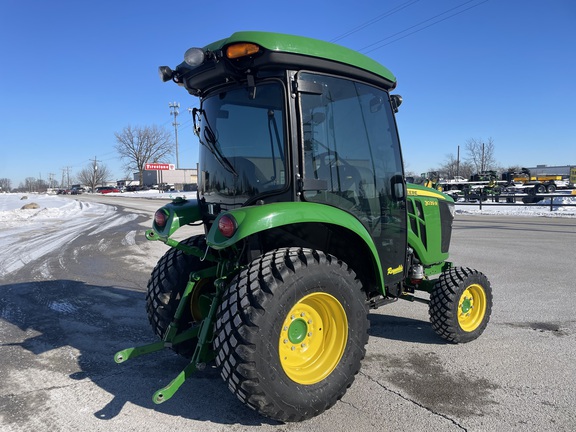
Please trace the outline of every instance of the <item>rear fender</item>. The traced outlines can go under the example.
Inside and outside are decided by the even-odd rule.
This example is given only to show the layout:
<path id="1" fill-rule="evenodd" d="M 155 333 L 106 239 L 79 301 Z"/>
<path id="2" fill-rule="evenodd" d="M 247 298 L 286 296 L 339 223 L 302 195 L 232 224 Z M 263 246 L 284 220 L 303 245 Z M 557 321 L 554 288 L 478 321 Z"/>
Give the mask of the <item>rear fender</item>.
<path id="1" fill-rule="evenodd" d="M 207 236 L 207 245 L 216 250 L 223 250 L 252 235 L 270 229 L 287 225 L 312 222 L 337 225 L 353 232 L 365 243 L 371 252 L 373 263 L 378 272 L 376 279 L 380 282 L 380 286 L 384 287 L 384 279 L 379 257 L 375 244 L 369 233 L 359 220 L 350 214 L 338 208 L 315 203 L 299 202 L 288 202 L 284 203 L 274 203 L 265 205 L 244 207 L 221 213 L 216 219 Z M 218 229 L 219 219 L 226 215 L 231 215 L 236 222 L 237 228 L 231 237 L 225 237 Z"/>

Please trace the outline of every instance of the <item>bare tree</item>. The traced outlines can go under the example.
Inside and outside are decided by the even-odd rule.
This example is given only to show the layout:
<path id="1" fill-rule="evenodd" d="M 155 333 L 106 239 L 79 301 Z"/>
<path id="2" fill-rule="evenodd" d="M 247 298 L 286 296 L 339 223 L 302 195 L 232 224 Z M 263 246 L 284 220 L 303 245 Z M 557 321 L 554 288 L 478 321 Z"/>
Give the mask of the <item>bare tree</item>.
<path id="1" fill-rule="evenodd" d="M 443 175 L 441 176 L 449 179 L 458 176 L 466 178 L 470 178 L 473 173 L 474 169 L 472 165 L 469 162 L 456 159 L 453 154 L 448 154 L 444 163 L 437 170 Z"/>
<path id="2" fill-rule="evenodd" d="M 47 192 L 49 186 L 48 182 L 42 179 L 38 179 L 36 183 L 36 190 L 39 192 Z"/>
<path id="3" fill-rule="evenodd" d="M 12 184 L 10 179 L 6 178 L 0 178 L 0 191 L 3 192 L 10 192 L 12 188 Z"/>
<path id="4" fill-rule="evenodd" d="M 116 141 L 116 149 L 120 155 L 125 161 L 125 169 L 134 171 L 138 171 L 140 184 L 142 186 L 143 178 L 143 173 L 146 163 L 163 162 L 163 159 L 172 154 L 174 148 L 171 133 L 162 128 L 152 125 L 153 126 L 138 127 L 126 126 L 121 133 L 115 133 Z"/>
<path id="5" fill-rule="evenodd" d="M 489 170 L 496 170 L 496 162 L 494 154 L 495 149 L 494 140 L 490 138 L 486 141 L 479 139 L 469 139 L 466 143 L 466 149 L 468 153 L 468 158 L 465 160 L 470 163 L 474 168 L 476 173 L 478 173 Z"/>
<path id="6" fill-rule="evenodd" d="M 23 189 L 28 192 L 36 192 L 38 189 L 37 179 L 34 177 L 26 177 L 24 181 Z"/>
<path id="7" fill-rule="evenodd" d="M 102 185 L 109 179 L 111 175 L 109 169 L 105 165 L 94 162 L 88 166 L 82 169 L 77 176 L 79 182 L 84 185 L 88 186 L 93 193 L 97 185 Z"/>

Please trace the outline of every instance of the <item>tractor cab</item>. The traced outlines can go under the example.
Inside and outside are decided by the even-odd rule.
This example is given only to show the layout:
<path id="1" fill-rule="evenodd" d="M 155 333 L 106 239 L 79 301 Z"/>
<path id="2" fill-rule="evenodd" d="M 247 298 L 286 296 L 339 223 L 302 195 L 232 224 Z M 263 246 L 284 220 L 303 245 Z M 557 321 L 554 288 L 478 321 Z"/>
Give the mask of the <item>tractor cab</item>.
<path id="1" fill-rule="evenodd" d="M 191 93 L 200 97 L 200 108 L 193 110 L 194 128 L 200 143 L 198 197 L 208 232 L 219 214 L 243 207 L 280 203 L 292 203 L 297 205 L 283 207 L 287 222 L 270 231 L 259 231 L 257 248 L 265 250 L 267 244 L 276 244 L 278 236 L 290 237 L 309 246 L 342 251 L 342 244 L 360 244 L 357 232 L 341 227 L 352 222 L 362 225 L 377 251 L 378 262 L 370 263 L 372 273 L 379 268 L 385 269 L 388 284 L 398 283 L 404 277 L 407 232 L 406 197 L 402 158 L 394 115 L 401 101 L 399 96 L 388 94 L 396 85 L 396 79 L 387 69 L 354 52 L 335 45 L 293 36 L 244 31 L 204 48 L 187 50 L 184 62 L 173 71 L 167 67 L 160 68 L 164 80 L 172 79 Z M 296 209 L 316 214 L 318 207 L 305 204 L 317 204 L 339 210 L 326 210 L 334 220 L 317 221 L 297 217 Z M 362 68 L 354 68 L 348 64 L 351 60 L 359 63 Z M 381 284 L 374 278 L 370 283 L 374 286 Z M 334 239 L 328 246 L 325 240 L 330 237 Z"/>

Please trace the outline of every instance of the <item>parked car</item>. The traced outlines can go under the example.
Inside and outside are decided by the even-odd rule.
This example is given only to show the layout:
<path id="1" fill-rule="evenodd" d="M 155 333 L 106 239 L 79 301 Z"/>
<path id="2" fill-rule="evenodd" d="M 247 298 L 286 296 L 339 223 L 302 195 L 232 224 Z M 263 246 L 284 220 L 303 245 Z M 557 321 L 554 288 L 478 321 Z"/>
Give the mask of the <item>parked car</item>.
<path id="1" fill-rule="evenodd" d="M 70 192 L 70 194 L 74 195 L 81 194 L 85 192 L 85 188 L 81 187 L 73 187 Z"/>
<path id="2" fill-rule="evenodd" d="M 133 192 L 138 191 L 145 190 L 148 188 L 144 186 L 134 185 L 128 185 L 130 186 L 126 186 L 126 191 L 129 192 Z"/>
<path id="3" fill-rule="evenodd" d="M 110 186 L 102 186 L 96 188 L 96 193 L 106 194 L 109 193 L 119 193 L 120 191 L 118 188 Z"/>

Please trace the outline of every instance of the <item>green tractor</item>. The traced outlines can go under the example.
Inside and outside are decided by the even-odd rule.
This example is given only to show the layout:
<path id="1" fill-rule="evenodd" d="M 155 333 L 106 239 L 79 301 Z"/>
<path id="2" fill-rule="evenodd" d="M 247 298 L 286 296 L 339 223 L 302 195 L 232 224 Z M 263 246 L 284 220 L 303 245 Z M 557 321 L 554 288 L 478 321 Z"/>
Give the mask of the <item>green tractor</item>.
<path id="1" fill-rule="evenodd" d="M 264 32 L 240 32 L 203 48 L 189 48 L 182 63 L 173 70 L 166 66 L 158 68 L 163 81 L 173 81 L 201 100 L 198 108 L 193 110 L 194 130 L 200 141 L 197 199 L 177 199 L 156 211 L 147 239 L 166 243 L 170 248 L 155 266 L 148 284 L 147 313 L 159 342 L 118 352 L 115 357 L 117 363 L 167 347 L 192 360 L 174 380 L 152 396 L 156 404 L 169 400 L 190 374 L 214 360 L 230 389 L 241 401 L 264 416 L 281 421 L 299 421 L 316 416 L 335 404 L 345 393 L 359 371 L 368 339 L 369 310 L 402 299 L 427 303 L 433 329 L 445 340 L 458 344 L 476 339 L 485 329 L 491 312 L 492 296 L 489 280 L 479 271 L 453 265 L 447 261 L 454 213 L 454 200 L 438 191 L 406 183 L 395 117 L 402 97 L 389 94 L 397 85 L 392 72 L 366 56 L 340 46 L 308 38 Z M 172 235 L 183 226 L 202 225 L 206 233 L 177 242 Z"/>

